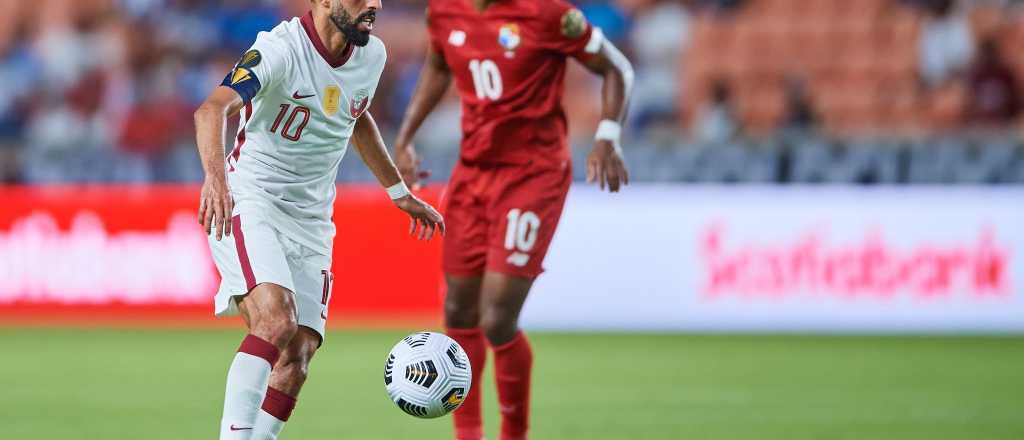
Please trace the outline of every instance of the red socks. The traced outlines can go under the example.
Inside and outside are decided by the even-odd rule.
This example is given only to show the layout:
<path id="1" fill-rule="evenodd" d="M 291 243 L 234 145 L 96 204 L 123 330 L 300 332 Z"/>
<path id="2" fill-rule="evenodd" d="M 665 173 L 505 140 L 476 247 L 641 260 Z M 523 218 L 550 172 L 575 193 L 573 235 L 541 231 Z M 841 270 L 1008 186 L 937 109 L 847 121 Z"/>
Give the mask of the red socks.
<path id="1" fill-rule="evenodd" d="M 267 361 L 272 369 L 281 355 L 279 349 L 269 342 L 259 337 L 249 333 L 243 340 L 237 351 L 261 358 Z"/>
<path id="2" fill-rule="evenodd" d="M 520 331 L 512 340 L 502 345 L 493 347 L 495 358 L 495 372 L 500 409 L 502 417 L 500 440 L 525 440 L 528 424 L 530 381 L 533 357 L 531 349 L 525 334 Z M 470 360 L 473 371 L 471 390 L 461 407 L 454 412 L 455 434 L 456 440 L 479 440 L 483 439 L 480 377 L 484 368 L 487 354 L 487 342 L 480 328 L 467 329 L 449 328 L 448 333 L 466 352 Z"/>
<path id="3" fill-rule="evenodd" d="M 525 440 L 528 427 L 529 399 L 531 370 L 533 357 L 530 346 L 524 333 L 520 331 L 512 340 L 502 345 L 493 347 L 495 358 L 495 372 L 500 410 L 502 418 L 500 440 Z"/>
<path id="4" fill-rule="evenodd" d="M 287 422 L 296 404 L 296 398 L 291 396 L 272 387 L 268 387 L 262 405 L 261 409 L 282 422 Z"/>
<path id="5" fill-rule="evenodd" d="M 461 406 L 454 412 L 455 436 L 456 440 L 483 440 L 481 400 L 482 390 L 479 383 L 486 362 L 487 352 L 487 342 L 480 328 L 447 328 L 447 334 L 459 344 L 467 354 L 472 368 L 472 378 L 470 392 Z"/>

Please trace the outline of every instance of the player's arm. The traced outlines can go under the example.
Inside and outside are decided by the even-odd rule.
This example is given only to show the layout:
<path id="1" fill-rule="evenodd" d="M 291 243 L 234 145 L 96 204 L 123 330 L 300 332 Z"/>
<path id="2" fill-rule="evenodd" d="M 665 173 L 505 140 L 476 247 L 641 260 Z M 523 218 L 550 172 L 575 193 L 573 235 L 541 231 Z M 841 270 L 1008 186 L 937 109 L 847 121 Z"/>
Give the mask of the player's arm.
<path id="1" fill-rule="evenodd" d="M 419 173 L 418 168 L 421 161 L 416 152 L 412 140 L 425 119 L 437 105 L 444 96 L 452 80 L 451 73 L 445 59 L 430 46 L 427 51 L 425 62 L 409 105 L 405 113 L 396 139 L 395 152 L 396 162 L 404 180 L 415 189 L 418 188 L 418 179 L 429 177 L 429 172 Z"/>
<path id="2" fill-rule="evenodd" d="M 199 221 L 209 236 L 212 227 L 216 229 L 216 239 L 220 240 L 224 234 L 230 235 L 233 203 L 226 179 L 224 163 L 225 158 L 224 139 L 225 119 L 236 114 L 259 93 L 263 86 L 272 84 L 284 69 L 287 60 L 262 33 L 251 49 L 247 51 L 226 76 L 220 86 L 213 91 L 194 114 L 198 149 L 205 172 L 205 179 L 201 191 L 199 211 Z"/>
<path id="3" fill-rule="evenodd" d="M 236 91 L 224 86 L 218 86 L 194 113 L 198 151 L 205 173 L 205 178 L 202 187 L 198 215 L 198 220 L 207 234 L 215 227 L 217 240 L 231 233 L 231 216 L 233 205 L 225 174 L 224 132 L 226 119 L 239 111 L 243 104 L 242 99 Z"/>
<path id="4" fill-rule="evenodd" d="M 419 225 L 419 239 L 431 239 L 438 228 L 443 236 L 446 229 L 442 216 L 431 206 L 410 193 L 395 164 L 389 155 L 376 123 L 371 114 L 367 112 L 357 120 L 353 131 L 352 142 L 367 166 L 376 177 L 382 186 L 386 187 L 389 195 L 396 206 L 410 215 L 411 219 L 409 234 L 414 234 Z"/>
<path id="5" fill-rule="evenodd" d="M 634 74 L 631 62 L 609 41 L 603 40 L 598 51 L 583 61 L 583 65 L 590 71 L 603 78 L 602 95 L 602 120 L 598 127 L 594 146 L 587 160 L 587 182 L 597 181 L 603 190 L 606 184 L 611 192 L 617 192 L 622 184 L 628 184 L 629 174 L 623 160 L 620 142 L 622 124 L 625 119 L 634 79 Z"/>

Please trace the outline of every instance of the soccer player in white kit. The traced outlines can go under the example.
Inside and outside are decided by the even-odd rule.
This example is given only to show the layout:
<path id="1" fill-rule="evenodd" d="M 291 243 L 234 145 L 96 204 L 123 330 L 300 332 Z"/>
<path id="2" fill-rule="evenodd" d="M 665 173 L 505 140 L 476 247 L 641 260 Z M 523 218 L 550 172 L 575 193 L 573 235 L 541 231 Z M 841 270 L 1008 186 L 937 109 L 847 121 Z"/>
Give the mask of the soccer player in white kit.
<path id="1" fill-rule="evenodd" d="M 397 206 L 411 216 L 410 235 L 419 230 L 419 239 L 430 239 L 436 230 L 444 232 L 443 220 L 436 210 L 410 193 L 389 156 L 372 116 L 367 112 L 387 57 L 382 41 L 370 35 L 381 0 L 311 0 L 311 11 L 259 34 L 253 46 L 195 113 L 198 146 L 206 176 L 201 192 L 199 220 L 208 235 L 211 252 L 222 278 L 215 302 L 217 316 L 241 313 L 249 330 L 233 360 L 228 373 L 220 439 L 276 439 L 293 410 L 311 358 L 323 341 L 331 290 L 331 250 L 335 229 L 332 218 L 337 169 L 350 140 Z M 226 117 L 241 111 L 241 121 L 234 148 L 225 160 L 223 136 Z"/>

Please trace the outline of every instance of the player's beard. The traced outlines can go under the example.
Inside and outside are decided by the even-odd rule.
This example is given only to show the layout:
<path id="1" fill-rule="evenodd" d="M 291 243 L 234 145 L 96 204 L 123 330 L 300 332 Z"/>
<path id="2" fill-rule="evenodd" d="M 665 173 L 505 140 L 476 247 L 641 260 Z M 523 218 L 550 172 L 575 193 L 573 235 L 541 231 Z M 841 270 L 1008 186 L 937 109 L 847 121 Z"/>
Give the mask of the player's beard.
<path id="1" fill-rule="evenodd" d="M 350 14 L 339 5 L 330 15 L 330 19 L 343 34 L 350 43 L 356 46 L 362 47 L 367 45 L 369 41 L 370 31 L 361 31 L 358 24 L 368 17 L 375 14 L 375 11 L 368 11 L 361 14 L 353 20 Z"/>

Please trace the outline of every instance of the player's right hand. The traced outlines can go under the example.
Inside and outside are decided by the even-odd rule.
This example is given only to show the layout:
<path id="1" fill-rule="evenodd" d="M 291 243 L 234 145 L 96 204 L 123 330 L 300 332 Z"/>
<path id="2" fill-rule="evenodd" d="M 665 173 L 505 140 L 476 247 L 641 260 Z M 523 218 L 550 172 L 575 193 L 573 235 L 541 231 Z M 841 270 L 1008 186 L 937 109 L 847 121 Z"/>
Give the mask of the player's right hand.
<path id="1" fill-rule="evenodd" d="M 198 216 L 198 220 L 207 235 L 210 235 L 212 229 L 216 229 L 216 240 L 221 240 L 223 236 L 231 234 L 231 218 L 233 207 L 233 201 L 226 180 L 225 176 L 208 176 L 202 185 Z"/>
<path id="2" fill-rule="evenodd" d="M 422 170 L 418 170 L 423 160 L 417 153 L 413 144 L 400 145 L 396 148 L 395 157 L 395 162 L 403 180 L 411 189 L 415 191 L 421 188 L 420 180 L 428 178 L 431 174 L 430 171 Z"/>
<path id="3" fill-rule="evenodd" d="M 410 215 L 411 219 L 409 231 L 409 235 L 414 235 L 419 228 L 418 240 L 430 240 L 434 236 L 435 230 L 439 230 L 442 236 L 444 235 L 446 230 L 443 218 L 439 212 L 435 210 L 432 206 L 419 199 L 414 195 L 411 194 L 404 197 L 394 200 L 395 205 Z"/>
<path id="4" fill-rule="evenodd" d="M 622 157 L 621 150 L 616 144 L 607 140 L 597 140 L 587 159 L 587 183 L 597 182 L 602 191 L 607 187 L 610 192 L 618 192 L 621 185 L 629 185 L 629 174 Z"/>

